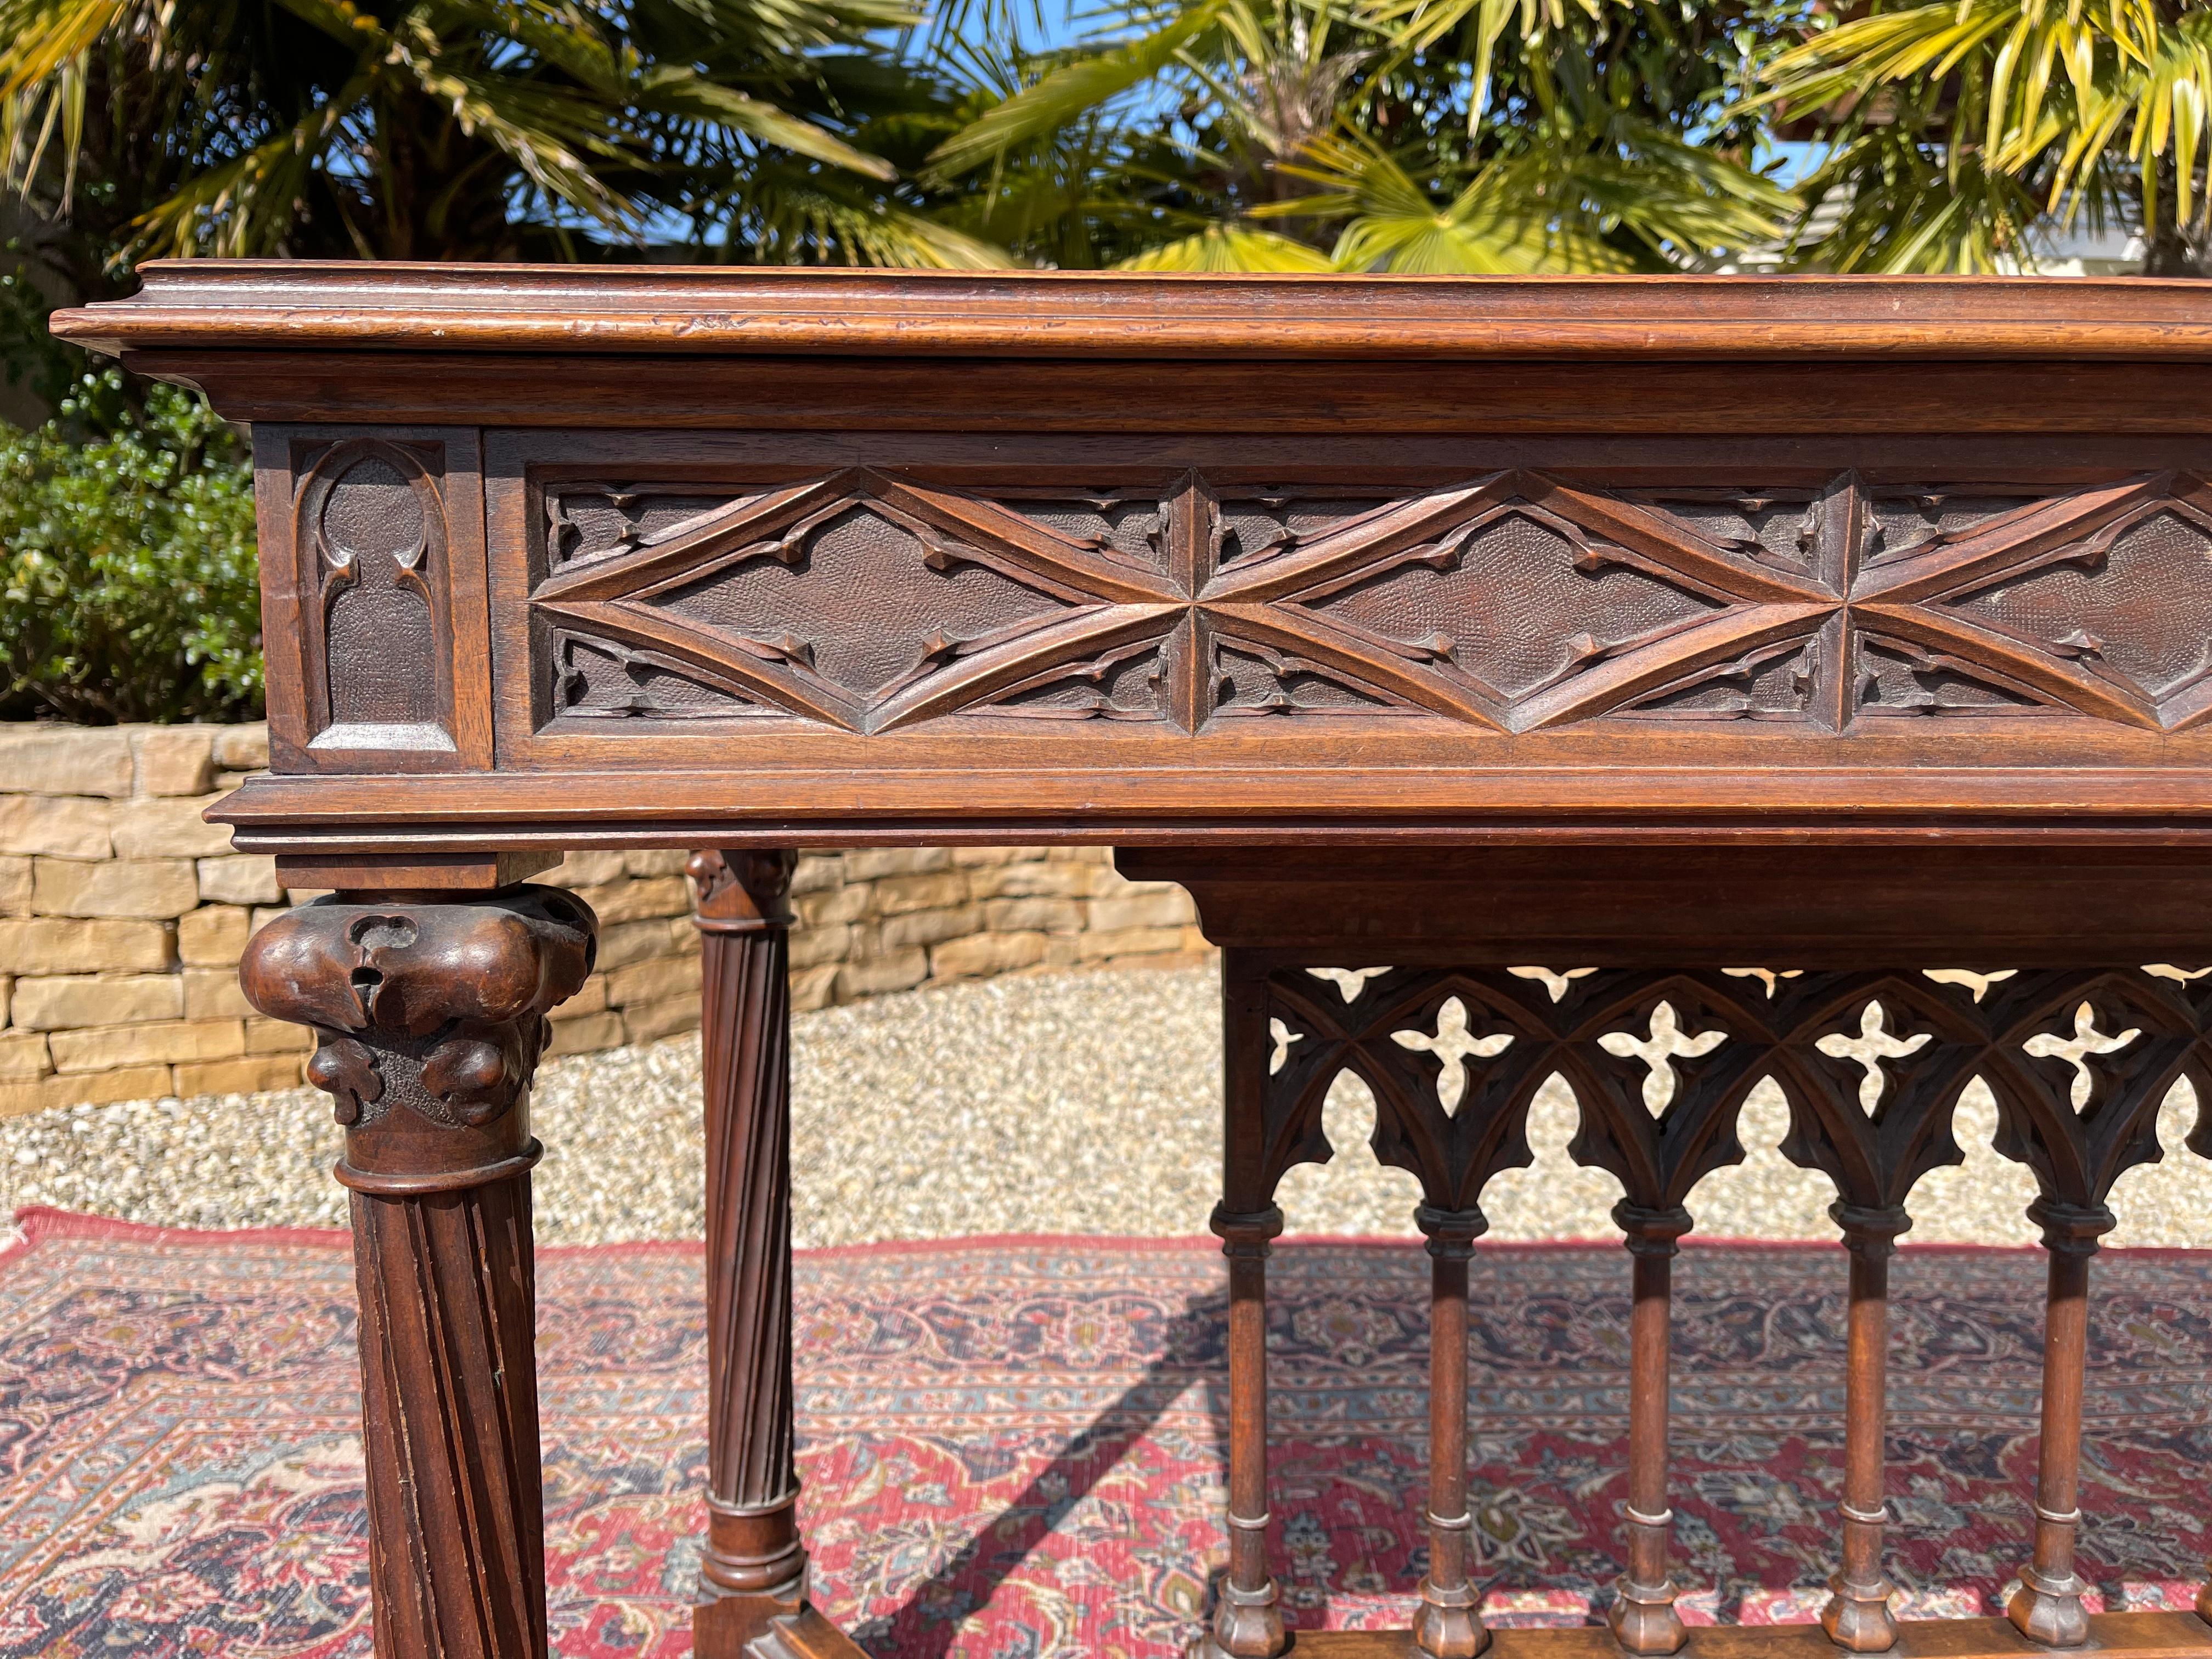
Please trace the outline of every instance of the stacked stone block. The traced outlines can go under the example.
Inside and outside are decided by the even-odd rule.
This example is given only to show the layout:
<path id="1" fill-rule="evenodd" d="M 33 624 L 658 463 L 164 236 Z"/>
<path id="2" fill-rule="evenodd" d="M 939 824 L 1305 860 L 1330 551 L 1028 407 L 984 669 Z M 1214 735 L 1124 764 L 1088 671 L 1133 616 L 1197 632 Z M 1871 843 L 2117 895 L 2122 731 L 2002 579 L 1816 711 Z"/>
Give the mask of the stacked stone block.
<path id="1" fill-rule="evenodd" d="M 201 811 L 268 758 L 262 726 L 87 728 L 0 726 L 0 1117 L 61 1105 L 166 1096 L 244 1092 L 297 1085 L 307 1042 L 298 1028 L 258 1016 L 236 989 L 235 967 L 247 938 L 270 915 L 313 896 L 280 888 L 272 859 L 232 852 L 226 827 L 204 823 Z M 1091 963 L 1163 964 L 1196 959 L 1206 950 L 1181 889 L 1122 881 L 1103 848 L 864 851 L 806 856 L 794 881 L 793 999 L 806 1010 L 934 982 Z M 700 957 L 681 851 L 574 854 L 543 879 L 570 886 L 595 907 L 603 925 L 598 972 L 556 1015 L 555 1053 L 576 1053 L 655 1039 L 696 1028 Z"/>
<path id="2" fill-rule="evenodd" d="M 233 854 L 225 829 L 203 822 L 200 810 L 267 758 L 265 732 L 258 726 L 85 729 L 35 726 L 0 731 L 0 1116 L 53 1105 L 167 1095 L 246 1091 L 296 1084 L 305 1046 L 301 1032 L 255 1014 L 236 990 L 235 962 L 257 916 L 286 903 L 270 859 Z"/>
<path id="3" fill-rule="evenodd" d="M 1187 893 L 1171 884 L 1128 883 L 1113 869 L 1108 849 L 1031 848 L 859 851 L 804 860 L 793 884 L 797 919 L 791 950 L 794 1007 L 812 1008 L 920 985 L 1038 969 L 1108 963 L 1158 965 L 1198 959 L 1207 951 Z"/>

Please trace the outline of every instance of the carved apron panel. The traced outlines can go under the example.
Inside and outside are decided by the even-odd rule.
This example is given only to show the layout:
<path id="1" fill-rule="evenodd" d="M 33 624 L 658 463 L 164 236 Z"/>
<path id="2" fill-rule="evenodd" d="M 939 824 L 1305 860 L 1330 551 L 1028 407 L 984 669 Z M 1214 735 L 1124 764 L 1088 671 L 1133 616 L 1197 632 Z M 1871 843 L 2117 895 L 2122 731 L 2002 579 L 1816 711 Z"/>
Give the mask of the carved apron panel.
<path id="1" fill-rule="evenodd" d="M 1048 485 L 969 489 L 856 467 L 794 484 L 719 491 L 702 484 L 574 483 L 548 491 L 542 575 L 531 597 L 549 656 L 534 669 L 556 721 L 775 720 L 869 734 L 946 720 L 1131 720 L 1194 733 L 1258 717 L 1445 722 L 1511 734 L 1601 721 L 1776 721 L 1817 734 L 1895 717 L 2078 718 L 2177 732 L 2212 710 L 2212 493 L 2199 478 L 2160 472 L 2081 488 L 1870 484 L 1845 471 L 1823 486 L 1601 489 L 1517 470 L 1420 492 L 1213 485 L 1190 473 L 1151 489 Z"/>

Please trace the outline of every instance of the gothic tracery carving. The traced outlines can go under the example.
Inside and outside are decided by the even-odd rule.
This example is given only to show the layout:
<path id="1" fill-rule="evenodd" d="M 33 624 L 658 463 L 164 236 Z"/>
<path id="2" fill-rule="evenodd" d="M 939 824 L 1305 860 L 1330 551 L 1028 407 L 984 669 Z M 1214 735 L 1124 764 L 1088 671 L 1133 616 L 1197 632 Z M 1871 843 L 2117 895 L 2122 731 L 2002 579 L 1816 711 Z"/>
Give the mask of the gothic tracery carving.
<path id="1" fill-rule="evenodd" d="M 317 455 L 301 477 L 295 505 L 303 641 L 314 671 L 307 687 L 311 742 L 318 748 L 363 747 L 444 752 L 453 751 L 452 620 L 448 613 L 448 530 L 437 476 L 437 448 L 356 437 L 334 443 Z"/>
<path id="2" fill-rule="evenodd" d="M 2000 1152 L 2030 1167 L 2047 1199 L 2077 1211 L 2095 1211 L 2127 1168 L 2157 1158 L 2156 1112 L 2176 1080 L 2186 1075 L 2212 1098 L 2212 979 L 2160 969 L 1899 971 L 1304 969 L 1278 970 L 1268 981 L 1267 1180 L 1333 1154 L 1321 1121 L 1329 1087 L 1347 1070 L 1364 1080 L 1376 1100 L 1376 1154 L 1416 1176 L 1433 1207 L 1470 1210 L 1491 1176 L 1528 1163 L 1525 1117 L 1539 1086 L 1558 1073 L 1581 1108 L 1571 1156 L 1620 1178 L 1631 1205 L 1650 1213 L 1676 1210 L 1705 1175 L 1743 1158 L 1735 1121 L 1751 1089 L 1771 1077 L 1791 1108 L 1785 1156 L 1830 1176 L 1842 1203 L 1863 1212 L 1899 1209 L 1923 1174 L 1961 1157 L 1949 1127 L 1959 1095 L 1978 1075 L 1997 1097 Z"/>
<path id="3" fill-rule="evenodd" d="M 1515 733 L 1599 719 L 1784 721 L 1831 732 L 1868 719 L 2079 716 L 2173 731 L 2212 714 L 2212 486 L 2166 473 L 2071 490 L 1870 483 L 1846 472 L 1820 489 L 1607 489 L 1520 470 L 1385 497 L 1326 486 L 1216 487 L 1192 474 L 1145 485 L 960 488 L 856 467 L 801 483 L 708 496 L 702 485 L 585 485 L 548 492 L 545 570 L 532 601 L 559 644 L 548 678 L 556 716 L 699 720 L 765 714 L 872 733 L 946 717 L 1150 722 L 1191 731 L 1252 715 L 1449 720 Z"/>

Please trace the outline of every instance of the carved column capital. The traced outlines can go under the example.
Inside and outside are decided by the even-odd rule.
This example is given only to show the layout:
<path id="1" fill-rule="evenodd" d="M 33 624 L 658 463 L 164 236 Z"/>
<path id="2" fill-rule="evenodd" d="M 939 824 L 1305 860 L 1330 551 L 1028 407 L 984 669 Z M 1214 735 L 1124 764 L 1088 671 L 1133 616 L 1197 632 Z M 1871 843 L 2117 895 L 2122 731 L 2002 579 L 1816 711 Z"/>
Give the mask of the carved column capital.
<path id="1" fill-rule="evenodd" d="M 2102 1236 L 2117 1227 L 2117 1218 L 2106 1205 L 2081 1206 L 2040 1194 L 2027 1206 L 2027 1217 L 2040 1229 L 2045 1247 L 2054 1255 L 2087 1258 L 2099 1252 Z"/>
<path id="2" fill-rule="evenodd" d="M 1489 1231 L 1488 1218 L 1478 1206 L 1454 1211 L 1424 1203 L 1416 1207 L 1413 1218 L 1425 1237 L 1427 1253 L 1435 1258 L 1464 1261 L 1472 1257 L 1474 1241 Z"/>
<path id="3" fill-rule="evenodd" d="M 1623 1232 L 1625 1246 L 1632 1255 L 1671 1260 L 1679 1253 L 1679 1240 L 1693 1230 L 1693 1218 L 1686 1207 L 1679 1205 L 1663 1208 L 1640 1206 L 1625 1198 L 1614 1205 L 1611 1217 Z"/>
<path id="4" fill-rule="evenodd" d="M 693 853 L 685 866 L 696 890 L 696 921 L 703 932 L 742 932 L 789 926 L 793 919 L 789 903 L 790 889 L 799 855 L 790 849 L 759 850 L 702 850 Z"/>
<path id="5" fill-rule="evenodd" d="M 377 904 L 323 899 L 273 921 L 250 941 L 240 968 L 244 994 L 264 1014 L 313 1027 L 319 1040 L 308 1079 L 333 1097 L 336 1119 L 349 1130 L 338 1177 L 351 1188 L 389 1195 L 455 1189 L 498 1179 L 535 1161 L 526 1108 L 527 1088 L 549 1033 L 546 1012 L 580 988 L 596 958 L 596 919 L 582 901 L 556 889 L 526 887 L 465 904 L 400 899 Z"/>
<path id="6" fill-rule="evenodd" d="M 1224 1254 L 1232 1259 L 1265 1260 L 1271 1254 L 1272 1241 L 1284 1231 L 1285 1218 L 1279 1207 L 1271 1204 L 1262 1209 L 1248 1212 L 1231 1211 L 1223 1204 L 1217 1204 L 1209 1218 L 1209 1228 L 1224 1240 Z"/>
<path id="7" fill-rule="evenodd" d="M 1911 1218 L 1902 1206 L 1860 1206 L 1838 1200 L 1829 1206 L 1829 1213 L 1842 1231 L 1845 1245 L 1855 1255 L 1869 1261 L 1885 1261 L 1894 1251 L 1896 1239 L 1912 1227 Z"/>

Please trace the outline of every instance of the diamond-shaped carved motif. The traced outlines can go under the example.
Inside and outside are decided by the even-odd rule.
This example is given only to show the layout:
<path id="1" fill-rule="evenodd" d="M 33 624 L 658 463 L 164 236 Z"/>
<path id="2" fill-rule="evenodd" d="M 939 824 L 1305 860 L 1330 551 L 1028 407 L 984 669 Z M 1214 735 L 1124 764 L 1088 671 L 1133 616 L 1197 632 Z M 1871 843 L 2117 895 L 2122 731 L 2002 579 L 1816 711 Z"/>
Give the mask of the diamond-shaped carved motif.
<path id="1" fill-rule="evenodd" d="M 2200 481 L 2157 474 L 2052 495 L 2001 484 L 1954 490 L 1835 478 L 1823 488 L 1601 490 L 1515 471 L 1419 494 L 1211 484 L 1197 475 L 1109 487 L 1022 484 L 985 495 L 854 468 L 814 480 L 716 499 L 699 485 L 580 487 L 549 494 L 545 575 L 532 599 L 555 642 L 550 696 L 556 718 L 799 717 L 868 733 L 940 718 L 1156 722 L 1187 731 L 1257 716 L 1453 720 L 1516 733 L 1599 718 L 1778 720 L 1829 731 L 1881 716 L 2086 716 L 2171 731 L 2212 713 L 2212 492 Z"/>
<path id="2" fill-rule="evenodd" d="M 2057 562 L 2024 571 L 1953 602 L 1954 610 L 1988 627 L 2050 651 L 2128 690 L 2150 708 L 2172 705 L 2212 674 L 2212 518 L 2187 503 L 2170 501 L 2124 515 Z"/>
<path id="3" fill-rule="evenodd" d="M 1535 474 L 1510 471 L 1457 489 L 1394 502 L 1270 556 L 1221 567 L 1200 596 L 1223 645 L 1261 643 L 1339 674 L 1371 696 L 1515 732 L 1603 714 L 1659 685 L 1760 652 L 1781 636 L 1808 634 L 1833 604 L 1813 578 L 1707 538 L 1654 507 L 1565 486 Z"/>
<path id="4" fill-rule="evenodd" d="M 1315 605 L 1328 617 L 1394 641 L 1426 643 L 1502 706 L 1558 684 L 1589 662 L 1684 629 L 1725 608 L 1721 603 L 1612 561 L 1570 523 L 1540 510 L 1516 505 L 1469 527 L 1442 559 L 1413 561 L 1359 580 Z"/>
<path id="5" fill-rule="evenodd" d="M 756 704 L 857 731 L 875 732 L 1003 697 L 1007 714 L 1143 714 L 1146 671 L 1132 667 L 1158 651 L 1183 613 L 1180 592 L 1148 556 L 1152 535 L 1115 501 L 1071 498 L 1005 506 L 857 470 L 744 499 L 678 523 L 662 537 L 552 574 L 534 594 L 534 606 L 571 637 L 599 639 L 702 685 Z M 571 648 L 556 709 L 608 704 L 589 678 L 578 681 Z M 633 702 L 627 714 L 659 713 Z"/>

